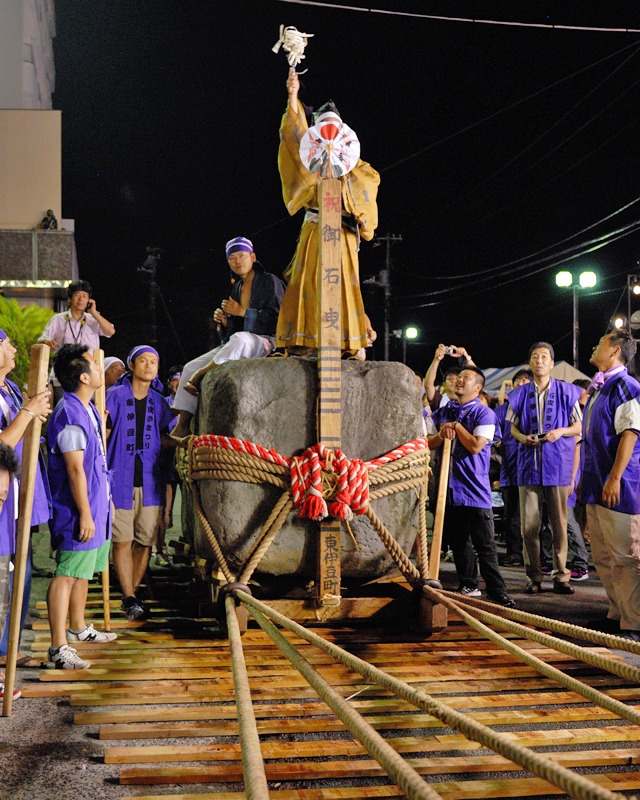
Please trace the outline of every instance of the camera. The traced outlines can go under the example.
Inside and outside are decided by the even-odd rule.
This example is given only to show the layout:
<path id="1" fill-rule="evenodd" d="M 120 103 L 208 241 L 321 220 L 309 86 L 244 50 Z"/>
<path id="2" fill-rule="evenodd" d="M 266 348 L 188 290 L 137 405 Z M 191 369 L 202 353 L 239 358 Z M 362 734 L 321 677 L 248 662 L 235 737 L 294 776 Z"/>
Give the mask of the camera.
<path id="1" fill-rule="evenodd" d="M 540 433 L 536 434 L 531 435 L 535 440 L 540 442 L 545 440 L 546 436 L 546 433 Z"/>
<path id="2" fill-rule="evenodd" d="M 457 355 L 457 348 L 453 346 L 446 346 L 444 349 L 444 354 L 447 355 Z"/>

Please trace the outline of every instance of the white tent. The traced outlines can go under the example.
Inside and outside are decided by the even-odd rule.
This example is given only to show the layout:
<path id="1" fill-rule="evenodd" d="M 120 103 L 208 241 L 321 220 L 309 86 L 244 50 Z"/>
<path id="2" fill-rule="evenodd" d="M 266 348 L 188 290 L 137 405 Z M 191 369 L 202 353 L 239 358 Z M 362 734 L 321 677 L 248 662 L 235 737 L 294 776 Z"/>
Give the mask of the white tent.
<path id="1" fill-rule="evenodd" d="M 518 370 L 528 367 L 527 363 L 516 366 L 505 368 L 488 368 L 483 370 L 485 377 L 485 390 L 491 394 L 497 394 L 502 386 L 503 381 L 511 379 Z M 577 379 L 583 379 L 592 380 L 589 376 L 576 369 L 564 360 L 555 364 L 551 374 L 557 379 L 571 383 Z"/>

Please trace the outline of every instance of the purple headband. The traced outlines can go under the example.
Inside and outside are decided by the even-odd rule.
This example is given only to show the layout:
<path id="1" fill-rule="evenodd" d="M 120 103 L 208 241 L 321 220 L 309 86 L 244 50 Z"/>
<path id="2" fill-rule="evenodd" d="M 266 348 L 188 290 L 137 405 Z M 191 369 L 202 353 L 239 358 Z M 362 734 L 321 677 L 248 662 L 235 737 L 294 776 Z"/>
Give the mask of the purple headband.
<path id="1" fill-rule="evenodd" d="M 252 241 L 244 237 L 237 237 L 226 242 L 226 256 L 227 258 L 232 254 L 241 251 L 252 253 L 254 252 Z"/>
<path id="2" fill-rule="evenodd" d="M 0 327 L 0 341 L 4 341 L 7 337 L 8 339 L 6 332 L 2 329 Z"/>
<path id="3" fill-rule="evenodd" d="M 145 345 L 141 345 L 132 349 L 127 358 L 127 364 L 135 362 L 135 359 L 143 353 L 148 352 L 153 354 L 159 359 L 159 355 L 155 348 Z"/>

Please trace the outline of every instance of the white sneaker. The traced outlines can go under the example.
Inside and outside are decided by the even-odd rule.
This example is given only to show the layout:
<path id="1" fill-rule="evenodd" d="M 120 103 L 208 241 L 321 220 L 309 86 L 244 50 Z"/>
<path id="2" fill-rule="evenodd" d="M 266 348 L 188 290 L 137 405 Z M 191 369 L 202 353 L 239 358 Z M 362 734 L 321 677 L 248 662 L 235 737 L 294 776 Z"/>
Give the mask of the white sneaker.
<path id="1" fill-rule="evenodd" d="M 478 587 L 474 588 L 465 586 L 457 590 L 457 592 L 465 596 L 470 597 L 480 597 L 482 594 Z"/>
<path id="2" fill-rule="evenodd" d="M 92 624 L 88 626 L 80 633 L 75 633 L 68 629 L 67 630 L 67 640 L 71 642 L 82 642 L 86 643 L 103 642 L 109 642 L 117 639 L 117 634 L 112 632 L 97 631 Z"/>
<path id="3" fill-rule="evenodd" d="M 56 669 L 87 669 L 91 666 L 89 662 L 84 660 L 77 655 L 77 651 L 68 645 L 62 645 L 56 653 L 50 647 L 48 653 L 49 661 L 53 663 Z"/>

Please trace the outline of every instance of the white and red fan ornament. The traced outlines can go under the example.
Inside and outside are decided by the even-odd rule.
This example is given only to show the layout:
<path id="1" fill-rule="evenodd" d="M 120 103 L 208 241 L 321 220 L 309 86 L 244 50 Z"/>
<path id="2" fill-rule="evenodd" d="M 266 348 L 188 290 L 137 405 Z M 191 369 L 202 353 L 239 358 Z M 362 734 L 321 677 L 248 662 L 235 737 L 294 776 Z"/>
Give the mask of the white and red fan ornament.
<path id="1" fill-rule="evenodd" d="M 311 172 L 322 178 L 338 178 L 350 172 L 356 165 L 360 156 L 360 143 L 354 131 L 334 114 L 330 112 L 321 116 L 313 126 L 309 128 L 302 138 L 300 144 L 300 158 L 304 166 Z"/>

